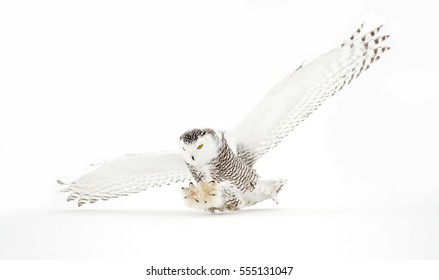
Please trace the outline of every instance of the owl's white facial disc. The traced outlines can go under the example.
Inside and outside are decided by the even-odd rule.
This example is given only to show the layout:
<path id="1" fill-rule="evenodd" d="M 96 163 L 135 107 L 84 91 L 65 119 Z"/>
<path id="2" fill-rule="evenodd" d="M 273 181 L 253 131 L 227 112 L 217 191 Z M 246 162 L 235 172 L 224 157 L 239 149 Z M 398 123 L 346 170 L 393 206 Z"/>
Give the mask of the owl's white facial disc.
<path id="1" fill-rule="evenodd" d="M 193 129 L 184 133 L 180 138 L 180 149 L 183 157 L 186 162 L 192 165 L 196 165 L 201 166 L 207 164 L 218 156 L 219 150 L 222 146 L 222 136 L 221 132 L 210 129 Z"/>

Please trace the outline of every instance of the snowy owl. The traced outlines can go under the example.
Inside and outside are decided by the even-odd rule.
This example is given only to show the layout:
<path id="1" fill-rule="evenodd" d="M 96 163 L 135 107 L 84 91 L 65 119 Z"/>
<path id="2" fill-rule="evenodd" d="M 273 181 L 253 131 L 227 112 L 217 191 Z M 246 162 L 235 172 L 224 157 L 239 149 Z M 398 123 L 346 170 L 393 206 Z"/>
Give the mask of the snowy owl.
<path id="1" fill-rule="evenodd" d="M 362 24 L 351 37 L 336 48 L 313 61 L 293 71 L 272 88 L 259 104 L 250 112 L 244 120 L 231 130 L 226 131 L 207 128 L 198 128 L 189 130 L 182 134 L 179 140 L 179 151 L 126 155 L 104 163 L 89 173 L 70 183 L 57 182 L 66 186 L 62 191 L 70 193 L 66 201 L 78 200 L 78 207 L 88 202 L 93 203 L 99 200 L 106 200 L 139 192 L 149 188 L 183 182 L 182 195 L 186 204 L 190 207 L 210 212 L 223 211 L 236 211 L 264 200 L 271 199 L 277 203 L 277 196 L 287 180 L 262 180 L 254 168 L 256 161 L 278 144 L 326 100 L 344 87 L 366 70 L 374 62 L 380 60 L 380 55 L 390 48 L 381 44 L 389 35 L 379 35 L 382 25 L 364 34 Z"/>

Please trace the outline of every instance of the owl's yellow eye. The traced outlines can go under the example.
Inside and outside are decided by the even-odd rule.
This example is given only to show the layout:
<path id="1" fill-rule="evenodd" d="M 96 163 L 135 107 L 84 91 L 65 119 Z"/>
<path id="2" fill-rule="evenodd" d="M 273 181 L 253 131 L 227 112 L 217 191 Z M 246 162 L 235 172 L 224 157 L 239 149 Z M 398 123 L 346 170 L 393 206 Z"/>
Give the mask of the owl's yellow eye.
<path id="1" fill-rule="evenodd" d="M 199 144 L 201 145 L 198 145 L 197 149 L 201 149 L 203 146 L 203 144 Z"/>

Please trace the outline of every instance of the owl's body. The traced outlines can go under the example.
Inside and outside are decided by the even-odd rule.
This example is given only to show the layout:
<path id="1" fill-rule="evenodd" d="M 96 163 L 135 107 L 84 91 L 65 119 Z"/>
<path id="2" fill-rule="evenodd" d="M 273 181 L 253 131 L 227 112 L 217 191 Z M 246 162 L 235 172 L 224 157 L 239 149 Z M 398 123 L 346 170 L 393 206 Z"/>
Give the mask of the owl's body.
<path id="1" fill-rule="evenodd" d="M 184 196 L 187 201 L 188 206 L 195 208 L 207 210 L 211 212 L 216 210 L 221 211 L 236 211 L 243 207 L 252 205 L 260 201 L 270 198 L 276 201 L 277 195 L 285 181 L 267 181 L 261 180 L 255 170 L 243 160 L 240 156 L 236 154 L 236 147 L 230 147 L 224 132 L 218 131 L 211 129 L 193 129 L 184 133 L 180 138 L 180 146 L 182 155 L 196 183 L 192 184 L 188 187 L 183 189 Z M 204 154 L 200 160 L 200 153 Z"/>
<path id="2" fill-rule="evenodd" d="M 240 157 L 233 152 L 226 139 L 223 132 L 217 131 L 210 129 L 192 129 L 185 133 L 180 138 L 180 143 L 182 155 L 192 175 L 197 182 L 202 181 L 213 181 L 220 182 L 227 181 L 236 186 L 242 191 L 251 190 L 257 182 L 258 176 L 253 168 L 242 161 Z M 209 153 L 209 160 L 199 160 L 199 156 L 194 154 L 198 153 Z M 193 140 L 189 141 L 184 137 L 189 134 L 193 135 L 195 130 L 197 136 Z M 195 145 L 197 147 L 191 147 Z"/>
<path id="3" fill-rule="evenodd" d="M 370 67 L 370 65 L 380 59 L 380 55 L 390 48 L 380 44 L 390 36 L 379 34 L 381 26 L 362 34 L 362 24 L 351 37 L 339 46 L 315 60 L 298 68 L 275 85 L 255 108 L 234 128 L 226 132 L 212 129 L 193 129 L 183 133 L 180 139 L 180 152 L 139 154 L 123 156 L 112 161 L 105 163 L 93 171 L 68 184 L 60 183 L 68 186 L 63 191 L 70 193 L 68 201 L 77 199 L 79 207 L 87 202 L 93 203 L 99 200 L 105 200 L 138 192 L 148 188 L 181 182 L 190 183 L 182 188 L 186 203 L 191 207 L 211 212 L 220 211 L 235 211 L 267 199 L 272 199 L 277 203 L 277 195 L 287 180 L 264 180 L 259 177 L 253 166 L 264 154 L 275 147 L 290 133 L 331 96 L 342 89 Z"/>

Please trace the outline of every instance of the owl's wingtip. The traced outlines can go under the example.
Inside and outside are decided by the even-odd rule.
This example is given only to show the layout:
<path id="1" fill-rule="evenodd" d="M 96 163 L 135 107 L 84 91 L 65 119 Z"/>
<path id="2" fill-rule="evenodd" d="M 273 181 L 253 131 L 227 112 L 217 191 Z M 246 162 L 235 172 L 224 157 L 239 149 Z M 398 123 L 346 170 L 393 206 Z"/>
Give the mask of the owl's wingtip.
<path id="1" fill-rule="evenodd" d="M 80 207 L 84 205 L 85 203 L 86 205 L 87 200 L 83 198 L 79 199 L 77 204 L 79 208 Z"/>

